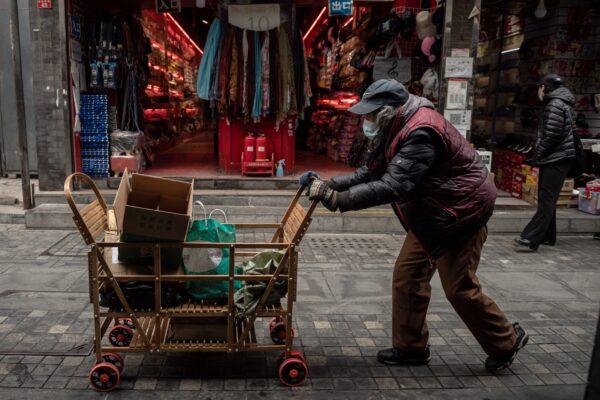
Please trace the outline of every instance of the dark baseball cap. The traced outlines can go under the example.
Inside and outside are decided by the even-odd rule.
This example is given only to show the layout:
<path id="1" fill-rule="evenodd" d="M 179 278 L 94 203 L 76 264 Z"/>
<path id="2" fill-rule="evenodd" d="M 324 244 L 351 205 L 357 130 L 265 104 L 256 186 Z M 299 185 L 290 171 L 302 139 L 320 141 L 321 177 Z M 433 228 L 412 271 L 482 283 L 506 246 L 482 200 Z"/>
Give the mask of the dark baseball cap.
<path id="1" fill-rule="evenodd" d="M 349 112 L 360 115 L 366 115 L 384 106 L 396 106 L 404 104 L 409 99 L 409 93 L 403 84 L 393 79 L 380 79 L 370 85 L 363 94 L 362 99 L 348 110 Z"/>
<path id="2" fill-rule="evenodd" d="M 546 75 L 538 82 L 538 86 L 544 85 L 548 92 L 563 85 L 564 81 L 562 77 L 556 74 L 552 73 Z"/>

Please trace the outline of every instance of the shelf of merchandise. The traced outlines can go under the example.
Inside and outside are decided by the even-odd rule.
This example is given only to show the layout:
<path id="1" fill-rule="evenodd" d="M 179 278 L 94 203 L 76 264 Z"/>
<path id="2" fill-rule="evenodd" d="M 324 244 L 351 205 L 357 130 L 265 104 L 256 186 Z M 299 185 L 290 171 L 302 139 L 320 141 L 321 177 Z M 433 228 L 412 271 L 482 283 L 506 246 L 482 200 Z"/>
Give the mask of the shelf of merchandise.
<path id="1" fill-rule="evenodd" d="M 191 40 L 180 25 L 176 23 L 172 17 L 149 10 L 144 10 L 142 17 L 142 25 L 146 36 L 150 38 L 152 52 L 149 56 L 150 78 L 144 94 L 143 110 L 162 109 L 166 110 L 165 115 L 156 115 L 150 114 L 145 122 L 152 123 L 174 123 L 169 125 L 176 127 L 172 134 L 172 139 L 181 138 L 183 134 L 181 130 L 181 122 L 188 118 L 195 118 L 199 113 L 199 103 L 194 104 L 195 112 L 180 112 L 184 108 L 190 108 L 189 102 L 196 100 L 194 84 L 186 81 L 186 70 L 196 71 L 198 66 L 201 53 L 199 49 Z"/>

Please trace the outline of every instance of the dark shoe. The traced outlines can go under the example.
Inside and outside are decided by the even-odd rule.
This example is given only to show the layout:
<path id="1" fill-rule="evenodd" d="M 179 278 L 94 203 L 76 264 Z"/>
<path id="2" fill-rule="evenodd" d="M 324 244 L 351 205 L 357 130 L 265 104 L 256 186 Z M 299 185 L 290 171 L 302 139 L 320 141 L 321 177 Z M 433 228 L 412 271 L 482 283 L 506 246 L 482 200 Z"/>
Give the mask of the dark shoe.
<path id="1" fill-rule="evenodd" d="M 492 372 L 498 371 L 506 368 L 510 366 L 514 360 L 517 352 L 527 344 L 529 337 L 525 330 L 521 328 L 517 321 L 513 325 L 517 337 L 515 344 L 509 354 L 501 357 L 488 357 L 485 362 L 485 368 Z"/>
<path id="2" fill-rule="evenodd" d="M 555 246 L 556 242 L 554 241 L 545 241 L 541 244 L 544 245 L 551 246 Z"/>
<path id="3" fill-rule="evenodd" d="M 406 353 L 396 348 L 392 348 L 379 351 L 377 355 L 378 362 L 388 365 L 421 365 L 426 364 L 431 360 L 430 348 L 428 344 L 426 348 L 423 352 L 417 353 Z"/>
<path id="4" fill-rule="evenodd" d="M 595 233 L 593 236 L 593 239 L 600 240 L 600 231 L 599 233 Z"/>
<path id="5" fill-rule="evenodd" d="M 515 241 L 517 245 L 515 248 L 515 251 L 520 252 L 536 252 L 538 248 L 538 245 L 533 245 L 528 239 L 516 238 Z"/>

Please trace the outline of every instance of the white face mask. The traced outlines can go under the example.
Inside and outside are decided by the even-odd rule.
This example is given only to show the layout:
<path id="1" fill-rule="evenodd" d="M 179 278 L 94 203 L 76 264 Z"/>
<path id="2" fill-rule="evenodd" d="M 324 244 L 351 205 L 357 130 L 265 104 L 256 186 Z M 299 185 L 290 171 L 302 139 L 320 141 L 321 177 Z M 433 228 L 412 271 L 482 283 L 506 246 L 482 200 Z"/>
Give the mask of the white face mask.
<path id="1" fill-rule="evenodd" d="M 379 132 L 379 131 L 375 123 L 372 122 L 367 119 L 364 119 L 363 124 L 363 132 L 365 136 L 369 139 L 371 139 L 377 136 Z"/>
<path id="2" fill-rule="evenodd" d="M 544 88 L 540 87 L 538 90 L 538 97 L 540 101 L 543 101 L 544 95 Z"/>

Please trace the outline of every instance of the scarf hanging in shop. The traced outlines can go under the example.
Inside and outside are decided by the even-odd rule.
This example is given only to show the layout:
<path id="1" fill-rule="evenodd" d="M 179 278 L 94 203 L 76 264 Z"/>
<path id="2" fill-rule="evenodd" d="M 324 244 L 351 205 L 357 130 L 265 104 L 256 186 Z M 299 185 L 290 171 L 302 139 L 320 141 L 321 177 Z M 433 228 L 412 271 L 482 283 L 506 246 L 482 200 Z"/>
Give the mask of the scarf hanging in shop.
<path id="1" fill-rule="evenodd" d="M 219 88 L 220 72 L 221 59 L 223 51 L 225 39 L 229 31 L 228 24 L 223 24 L 221 28 L 221 32 L 218 43 L 218 49 L 216 55 L 214 59 L 213 70 L 213 75 L 211 83 L 210 97 L 211 103 L 211 107 L 214 108 L 216 107 L 220 97 L 219 92 Z"/>
<path id="2" fill-rule="evenodd" d="M 293 59 L 289 40 L 285 29 L 280 26 L 277 29 L 278 38 L 279 78 L 279 87 L 278 108 L 276 116 L 276 129 L 278 129 L 282 121 L 290 114 L 295 114 L 296 108 L 296 101 L 294 92 Z"/>
<path id="3" fill-rule="evenodd" d="M 229 107 L 235 107 L 237 96 L 239 82 L 238 81 L 238 62 L 237 28 L 232 34 L 231 55 L 231 63 L 229 73 Z"/>
<path id="4" fill-rule="evenodd" d="M 248 56 L 249 58 L 248 51 L 249 51 L 248 46 L 249 46 L 248 41 L 247 30 L 243 30 L 242 37 L 243 66 L 243 75 L 242 98 L 242 115 L 245 116 L 247 115 L 247 101 L 249 88 L 248 87 L 248 76 L 247 72 L 248 70 L 248 61 L 249 63 Z"/>
<path id="5" fill-rule="evenodd" d="M 224 47 L 220 58 L 219 75 L 219 93 L 220 95 L 218 105 L 218 109 L 220 113 L 227 113 L 227 104 L 229 92 L 230 76 L 230 62 L 232 54 L 231 49 L 234 36 L 232 33 L 232 29 L 229 29 L 227 35 L 224 36 Z"/>
<path id="6" fill-rule="evenodd" d="M 304 108 L 310 107 L 311 103 L 312 92 L 310 80 L 310 75 L 309 71 L 308 58 L 306 55 L 306 49 L 303 44 L 304 67 L 304 76 L 305 80 L 304 89 Z"/>
<path id="7" fill-rule="evenodd" d="M 279 69 L 277 61 L 277 51 L 278 47 L 277 36 L 277 31 L 278 30 L 274 29 L 269 32 L 269 54 L 270 74 L 269 89 L 270 95 L 269 108 L 268 113 L 274 116 L 277 112 L 277 105 L 279 93 L 278 89 L 279 79 L 278 80 Z"/>
<path id="8" fill-rule="evenodd" d="M 235 105 L 235 109 L 236 115 L 240 116 L 243 115 L 242 107 L 243 103 L 244 79 L 244 68 L 243 45 L 244 31 L 240 29 L 236 30 L 238 47 L 237 49 L 238 53 L 238 91 L 236 100 Z"/>
<path id="9" fill-rule="evenodd" d="M 255 84 L 255 48 L 254 31 L 248 31 L 248 63 L 246 72 L 248 77 L 247 84 L 248 82 L 248 89 L 245 106 L 244 121 L 248 122 L 251 116 L 253 107 Z"/>
<path id="10" fill-rule="evenodd" d="M 254 79 L 254 91 L 255 89 L 254 95 L 252 111 L 252 117 L 256 123 L 258 123 L 261 115 L 262 109 L 262 101 L 263 97 L 262 88 L 263 81 L 262 80 L 262 52 L 259 32 L 255 30 L 254 35 Z"/>
<path id="11" fill-rule="evenodd" d="M 203 56 L 200 63 L 197 80 L 197 96 L 202 99 L 206 100 L 210 100 L 211 86 L 214 70 L 214 62 L 217 54 L 220 41 L 221 31 L 221 22 L 219 19 L 215 19 L 210 27 L 207 38 Z"/>
<path id="12" fill-rule="evenodd" d="M 265 117 L 268 113 L 269 107 L 269 88 L 269 84 L 270 69 L 269 60 L 270 60 L 269 53 L 269 39 L 270 37 L 269 32 L 266 32 L 261 52 L 262 64 L 262 100 L 261 115 Z"/>
<path id="13" fill-rule="evenodd" d="M 304 45 L 300 31 L 297 27 L 293 33 L 293 49 L 292 47 L 293 55 L 293 67 L 295 82 L 295 95 L 298 113 L 302 114 L 304 107 Z"/>

